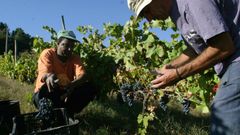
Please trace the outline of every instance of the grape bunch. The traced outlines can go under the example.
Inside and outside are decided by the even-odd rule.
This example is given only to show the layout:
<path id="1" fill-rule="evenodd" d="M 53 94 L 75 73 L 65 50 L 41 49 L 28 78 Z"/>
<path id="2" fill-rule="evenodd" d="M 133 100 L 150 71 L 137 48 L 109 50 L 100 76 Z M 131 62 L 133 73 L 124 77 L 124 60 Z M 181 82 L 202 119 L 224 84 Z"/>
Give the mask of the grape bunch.
<path id="1" fill-rule="evenodd" d="M 127 83 L 124 83 L 120 88 L 120 92 L 122 96 L 123 102 L 126 102 L 127 101 L 127 97 L 126 99 L 127 95 L 131 89 L 131 85 Z"/>
<path id="2" fill-rule="evenodd" d="M 46 98 L 43 98 L 39 100 L 39 111 L 35 117 L 37 119 L 43 120 L 42 121 L 44 125 L 44 128 L 46 128 L 52 125 L 50 124 L 53 117 L 53 104 L 51 100 Z"/>
<path id="3" fill-rule="evenodd" d="M 120 87 L 120 91 L 122 98 L 123 102 L 128 103 L 129 106 L 132 106 L 133 100 L 133 96 L 132 93 L 131 94 L 132 89 L 132 88 L 131 84 L 125 83 Z M 130 95 L 132 95 L 132 96 L 130 96 Z"/>
<path id="4" fill-rule="evenodd" d="M 167 104 L 169 101 L 169 95 L 168 94 L 164 94 L 161 98 L 159 102 L 159 105 L 162 110 L 165 111 L 167 110 Z"/>
<path id="5" fill-rule="evenodd" d="M 188 114 L 190 110 L 190 106 L 191 102 L 187 99 L 183 99 L 182 104 L 183 105 L 183 109 L 182 110 L 185 115 L 187 115 Z"/>
<path id="6" fill-rule="evenodd" d="M 128 106 L 132 106 L 133 105 L 134 97 L 134 92 L 138 90 L 141 90 L 143 88 L 140 82 L 136 81 L 138 82 L 132 84 L 128 83 L 125 83 L 120 86 L 120 91 L 123 102 L 128 103 Z"/>
<path id="7" fill-rule="evenodd" d="M 133 91 L 142 90 L 143 89 L 143 85 L 138 81 L 132 84 L 132 89 Z"/>

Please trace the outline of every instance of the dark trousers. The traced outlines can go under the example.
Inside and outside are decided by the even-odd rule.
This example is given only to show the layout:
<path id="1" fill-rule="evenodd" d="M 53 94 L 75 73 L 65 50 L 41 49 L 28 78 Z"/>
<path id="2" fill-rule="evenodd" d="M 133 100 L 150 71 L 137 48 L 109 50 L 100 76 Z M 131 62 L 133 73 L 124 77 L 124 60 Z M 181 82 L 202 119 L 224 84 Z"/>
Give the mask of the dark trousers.
<path id="1" fill-rule="evenodd" d="M 88 105 L 88 103 L 94 99 L 97 94 L 97 91 L 95 87 L 90 83 L 85 83 L 80 86 L 75 88 L 71 94 L 68 97 L 66 102 L 60 98 L 65 92 L 62 90 L 58 88 L 56 88 L 53 92 L 49 92 L 46 84 L 43 85 L 38 92 L 34 93 L 33 98 L 33 102 L 37 109 L 38 108 L 39 110 L 39 100 L 43 98 L 44 97 L 50 99 L 53 103 L 53 107 L 56 108 L 66 108 L 68 112 L 73 113 L 77 113 L 81 111 L 84 107 Z"/>

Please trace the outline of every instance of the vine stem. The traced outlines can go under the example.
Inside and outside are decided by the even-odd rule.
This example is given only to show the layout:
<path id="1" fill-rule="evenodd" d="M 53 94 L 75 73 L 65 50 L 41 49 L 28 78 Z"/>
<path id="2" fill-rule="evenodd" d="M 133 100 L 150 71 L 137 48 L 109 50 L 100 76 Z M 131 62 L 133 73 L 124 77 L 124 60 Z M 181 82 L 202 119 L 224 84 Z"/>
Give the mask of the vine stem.
<path id="1" fill-rule="evenodd" d="M 145 107 L 146 103 L 146 102 L 149 96 L 149 93 L 145 94 L 143 91 L 139 90 L 136 91 L 137 95 L 138 93 L 142 95 L 143 95 L 144 99 L 143 100 L 142 106 L 143 104 L 142 113 L 143 115 L 145 113 L 146 105 Z"/>

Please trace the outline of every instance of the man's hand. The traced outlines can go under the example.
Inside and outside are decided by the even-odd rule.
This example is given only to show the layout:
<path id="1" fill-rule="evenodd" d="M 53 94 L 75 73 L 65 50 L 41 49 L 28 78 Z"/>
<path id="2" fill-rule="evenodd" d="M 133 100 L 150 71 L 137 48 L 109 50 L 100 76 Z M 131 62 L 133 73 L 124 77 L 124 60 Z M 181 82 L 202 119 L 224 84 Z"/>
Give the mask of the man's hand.
<path id="1" fill-rule="evenodd" d="M 152 85 L 151 87 L 154 88 L 163 88 L 167 86 L 171 85 L 175 83 L 180 79 L 177 73 L 176 74 L 176 69 L 174 68 L 170 65 L 166 65 L 164 66 L 160 70 L 156 70 L 157 76 L 155 80 L 151 81 Z"/>
<path id="2" fill-rule="evenodd" d="M 209 68 L 225 59 L 234 53 L 235 49 L 236 50 L 230 35 L 228 32 L 224 32 L 208 40 L 208 47 L 199 55 L 195 58 L 188 62 L 178 67 L 178 74 L 176 69 L 171 67 L 172 66 L 165 66 L 160 70 L 156 72 L 164 74 L 161 76 L 157 76 L 157 78 L 156 79 L 152 81 L 152 87 L 155 88 L 163 88 L 172 84 L 176 83 L 181 78 L 185 78 L 189 76 Z"/>
<path id="3" fill-rule="evenodd" d="M 49 92 L 53 92 L 54 88 L 56 88 L 58 85 L 59 78 L 58 80 L 55 74 L 49 74 L 46 79 L 45 82 L 48 88 Z"/>
<path id="4" fill-rule="evenodd" d="M 66 93 L 61 96 L 61 100 L 64 100 L 64 102 L 67 102 L 69 94 L 70 95 L 71 95 L 75 88 L 76 87 L 77 87 L 87 82 L 88 80 L 86 74 L 83 74 L 76 79 L 71 82 L 71 83 L 64 87 L 64 88 L 66 92 Z"/>
<path id="5" fill-rule="evenodd" d="M 71 84 L 67 85 L 69 86 L 64 87 L 64 89 L 66 92 L 62 95 L 61 95 L 60 99 L 65 102 L 67 102 L 68 98 L 69 95 L 73 92 L 74 88 L 75 87 Z"/>

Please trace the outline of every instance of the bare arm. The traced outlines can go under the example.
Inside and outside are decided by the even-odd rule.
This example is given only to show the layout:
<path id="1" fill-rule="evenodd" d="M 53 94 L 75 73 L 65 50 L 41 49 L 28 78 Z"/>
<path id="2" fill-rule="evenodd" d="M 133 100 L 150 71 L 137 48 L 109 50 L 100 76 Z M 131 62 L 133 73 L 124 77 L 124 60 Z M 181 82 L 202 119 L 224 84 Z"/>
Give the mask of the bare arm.
<path id="1" fill-rule="evenodd" d="M 235 50 L 235 48 L 231 38 L 228 32 L 227 32 L 220 34 L 208 40 L 208 47 L 198 56 L 189 62 L 176 68 L 163 67 L 162 69 L 157 72 L 162 73 L 162 75 L 157 77 L 156 79 L 152 81 L 152 87 L 155 88 L 163 88 L 177 82 L 179 79 L 179 75 L 181 78 L 185 78 L 189 76 L 204 70 L 210 67 L 211 67 L 217 63 L 230 56 Z"/>
<path id="2" fill-rule="evenodd" d="M 176 68 L 186 64 L 192 60 L 193 59 L 197 57 L 197 55 L 192 48 L 189 47 L 185 50 L 184 50 L 182 54 L 175 59 L 171 61 L 170 65 L 174 68 Z"/>
<path id="3" fill-rule="evenodd" d="M 229 33 L 226 32 L 216 36 L 209 40 L 208 45 L 208 47 L 197 57 L 189 63 L 178 68 L 178 69 L 180 76 L 185 78 L 186 77 L 204 70 L 213 66 L 224 59 L 231 55 L 235 50 L 232 40 L 229 34 Z"/>

